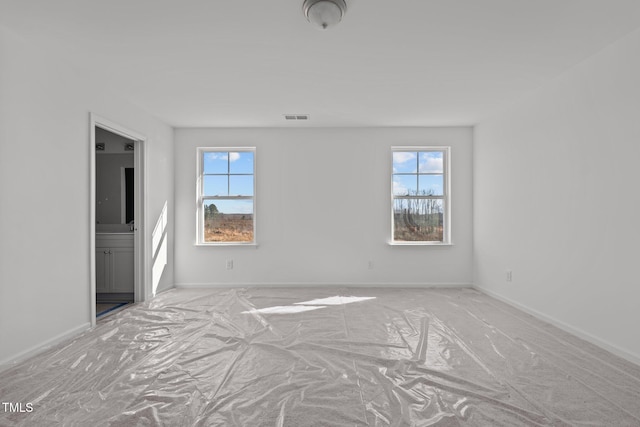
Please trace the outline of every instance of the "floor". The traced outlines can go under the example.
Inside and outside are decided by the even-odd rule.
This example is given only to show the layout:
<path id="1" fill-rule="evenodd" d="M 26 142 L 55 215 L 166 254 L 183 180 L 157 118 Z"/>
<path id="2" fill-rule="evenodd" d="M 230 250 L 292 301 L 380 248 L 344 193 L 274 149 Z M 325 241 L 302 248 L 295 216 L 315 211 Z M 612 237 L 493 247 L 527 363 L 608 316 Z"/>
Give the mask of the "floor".
<path id="1" fill-rule="evenodd" d="M 124 308 L 129 303 L 125 302 L 117 302 L 113 303 L 96 303 L 96 317 L 101 318 L 107 315 L 116 314 L 114 313 Z"/>
<path id="2" fill-rule="evenodd" d="M 0 413 L 0 426 L 76 425 L 81 426 L 524 426 L 640 426 L 640 367 L 607 352 L 472 289 L 283 288 L 250 288 L 246 289 L 173 290 L 160 295 L 151 302 L 134 305 L 105 319 L 94 329 L 0 374 L 1 401 L 29 404 L 33 411 Z"/>

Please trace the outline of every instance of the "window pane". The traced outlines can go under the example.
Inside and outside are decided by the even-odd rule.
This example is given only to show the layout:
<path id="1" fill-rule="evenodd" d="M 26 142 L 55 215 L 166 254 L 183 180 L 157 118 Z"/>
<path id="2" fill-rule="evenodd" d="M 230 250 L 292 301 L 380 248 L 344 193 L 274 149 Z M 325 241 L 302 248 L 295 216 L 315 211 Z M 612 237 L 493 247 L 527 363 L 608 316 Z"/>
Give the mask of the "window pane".
<path id="1" fill-rule="evenodd" d="M 245 196 L 253 196 L 253 175 L 229 175 L 230 184 L 229 195 L 232 196 L 240 195 Z"/>
<path id="2" fill-rule="evenodd" d="M 254 152 L 229 152 L 230 166 L 230 173 L 235 174 L 244 173 L 250 174 L 254 173 Z"/>
<path id="3" fill-rule="evenodd" d="M 208 196 L 228 196 L 228 176 L 226 175 L 221 176 L 213 175 L 211 176 L 204 176 L 204 184 L 203 195 Z"/>
<path id="4" fill-rule="evenodd" d="M 393 154 L 393 173 L 417 173 L 417 152 L 413 152 L 395 151 Z"/>
<path id="5" fill-rule="evenodd" d="M 403 199 L 394 201 L 394 241 L 443 241 L 443 201 L 440 199 Z"/>
<path id="6" fill-rule="evenodd" d="M 443 152 L 419 152 L 419 173 L 443 173 Z"/>
<path id="7" fill-rule="evenodd" d="M 417 194 L 417 175 L 393 175 L 393 194 L 398 196 L 415 195 Z"/>
<path id="8" fill-rule="evenodd" d="M 204 174 L 224 174 L 228 173 L 228 152 L 204 152 Z"/>
<path id="9" fill-rule="evenodd" d="M 419 175 L 419 195 L 436 195 L 441 196 L 444 194 L 443 189 L 443 175 Z"/>
<path id="10" fill-rule="evenodd" d="M 253 221 L 253 200 L 216 200 L 214 201 L 206 201 L 204 205 L 204 242 L 253 242 L 254 238 Z"/>

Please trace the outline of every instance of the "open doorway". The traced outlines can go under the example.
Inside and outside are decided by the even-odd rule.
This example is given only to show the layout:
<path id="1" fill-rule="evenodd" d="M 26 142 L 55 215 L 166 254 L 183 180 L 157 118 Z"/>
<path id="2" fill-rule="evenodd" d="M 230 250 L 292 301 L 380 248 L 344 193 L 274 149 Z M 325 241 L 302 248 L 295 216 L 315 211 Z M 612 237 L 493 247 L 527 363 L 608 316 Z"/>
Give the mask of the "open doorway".
<path id="1" fill-rule="evenodd" d="M 96 216 L 95 224 L 96 230 L 95 242 L 96 272 L 96 318 L 106 316 L 134 301 L 135 273 L 134 241 L 135 225 L 135 167 L 134 163 L 135 141 L 102 128 L 96 125 L 95 132 L 96 145 L 95 150 L 96 204 L 95 208 Z"/>
<path id="2" fill-rule="evenodd" d="M 91 178 L 90 265 L 91 322 L 94 326 L 97 318 L 109 314 L 133 302 L 144 301 L 146 296 L 144 252 L 144 213 L 145 209 L 144 184 L 144 137 L 113 123 L 91 114 Z"/>

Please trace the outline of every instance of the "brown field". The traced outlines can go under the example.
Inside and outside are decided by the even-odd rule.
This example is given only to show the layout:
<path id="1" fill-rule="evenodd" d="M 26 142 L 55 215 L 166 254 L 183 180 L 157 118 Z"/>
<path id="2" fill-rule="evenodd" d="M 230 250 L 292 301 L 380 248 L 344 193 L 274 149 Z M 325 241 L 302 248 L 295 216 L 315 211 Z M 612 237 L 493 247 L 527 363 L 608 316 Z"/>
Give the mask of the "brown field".
<path id="1" fill-rule="evenodd" d="M 443 226 L 440 220 L 439 216 L 427 216 L 413 215 L 410 217 L 398 213 L 394 215 L 394 241 L 431 241 L 435 242 L 443 240 Z"/>
<path id="2" fill-rule="evenodd" d="M 443 240 L 443 226 L 427 227 L 420 227 L 416 230 L 401 226 L 400 227 L 396 226 L 394 233 L 394 239 L 397 241 L 433 241 L 435 242 Z"/>
<path id="3" fill-rule="evenodd" d="M 238 214 L 215 214 L 214 218 L 205 220 L 205 234 L 204 236 L 205 242 L 252 242 L 254 239 L 253 224 L 253 218 L 251 214 L 244 215 Z"/>

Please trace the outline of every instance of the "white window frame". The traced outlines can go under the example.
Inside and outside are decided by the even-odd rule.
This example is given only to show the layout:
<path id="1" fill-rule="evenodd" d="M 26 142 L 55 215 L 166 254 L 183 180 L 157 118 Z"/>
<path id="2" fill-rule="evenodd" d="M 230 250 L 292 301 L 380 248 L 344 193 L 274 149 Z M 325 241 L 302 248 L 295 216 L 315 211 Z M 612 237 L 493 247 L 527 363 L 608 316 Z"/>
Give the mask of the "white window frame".
<path id="1" fill-rule="evenodd" d="M 197 206 L 196 225 L 196 246 L 257 246 L 256 221 L 256 214 L 257 210 L 256 203 L 256 178 L 257 164 L 256 147 L 197 147 L 197 178 L 196 201 Z M 229 153 L 231 152 L 251 152 L 254 154 L 253 159 L 253 196 L 208 196 L 204 195 L 204 156 L 208 153 Z M 206 242 L 204 239 L 204 203 L 210 200 L 253 200 L 253 212 L 252 216 L 253 222 L 253 241 L 249 242 L 236 242 L 232 241 L 222 242 Z"/>
<path id="2" fill-rule="evenodd" d="M 390 210 L 390 218 L 391 234 L 390 245 L 407 246 L 435 246 L 452 245 L 451 238 L 451 146 L 392 146 L 390 152 L 390 193 L 391 197 Z M 394 195 L 393 186 L 394 179 L 393 162 L 393 152 L 443 152 L 443 196 L 400 196 Z M 433 199 L 439 199 L 443 200 L 443 241 L 395 241 L 394 211 L 395 199 L 406 199 L 404 198 Z M 418 170 L 415 174 L 418 175 Z"/>

